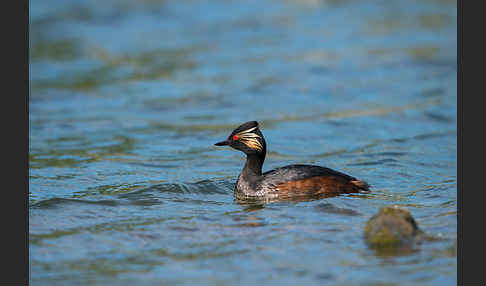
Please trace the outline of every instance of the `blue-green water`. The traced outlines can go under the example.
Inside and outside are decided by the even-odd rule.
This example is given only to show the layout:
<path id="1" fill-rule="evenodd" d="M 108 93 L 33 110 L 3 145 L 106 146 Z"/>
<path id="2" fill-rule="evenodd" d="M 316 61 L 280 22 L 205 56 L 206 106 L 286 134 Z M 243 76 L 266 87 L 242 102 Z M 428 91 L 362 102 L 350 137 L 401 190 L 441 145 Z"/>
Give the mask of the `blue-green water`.
<path id="1" fill-rule="evenodd" d="M 31 285 L 252 285 L 456 285 L 457 278 L 456 241 L 457 237 L 456 150 L 457 31 L 456 1 L 320 1 L 316 0 L 248 1 L 30 1 L 29 196 L 29 259 Z M 333 168 L 370 182 L 371 194 L 347 195 L 306 202 L 278 202 L 261 205 L 235 202 L 232 189 L 244 162 L 244 154 L 231 149 L 213 146 L 241 123 L 257 119 L 269 146 L 263 171 L 293 163 L 317 164 Z M 400 255 L 382 255 L 366 246 L 362 236 L 366 221 L 383 206 L 392 204 L 407 206 L 423 231 L 437 239 L 416 246 L 413 251 Z"/>

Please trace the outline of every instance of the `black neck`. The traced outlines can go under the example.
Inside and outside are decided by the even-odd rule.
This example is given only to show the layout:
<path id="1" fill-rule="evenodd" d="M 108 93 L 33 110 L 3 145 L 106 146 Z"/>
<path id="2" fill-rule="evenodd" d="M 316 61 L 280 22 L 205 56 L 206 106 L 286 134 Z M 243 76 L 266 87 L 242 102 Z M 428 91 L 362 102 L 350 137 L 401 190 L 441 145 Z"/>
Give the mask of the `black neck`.
<path id="1" fill-rule="evenodd" d="M 244 167 L 242 171 L 243 176 L 244 176 L 248 179 L 260 177 L 262 174 L 262 167 L 265 157 L 265 153 L 258 153 L 260 154 L 255 154 L 247 155 L 247 159 Z"/>

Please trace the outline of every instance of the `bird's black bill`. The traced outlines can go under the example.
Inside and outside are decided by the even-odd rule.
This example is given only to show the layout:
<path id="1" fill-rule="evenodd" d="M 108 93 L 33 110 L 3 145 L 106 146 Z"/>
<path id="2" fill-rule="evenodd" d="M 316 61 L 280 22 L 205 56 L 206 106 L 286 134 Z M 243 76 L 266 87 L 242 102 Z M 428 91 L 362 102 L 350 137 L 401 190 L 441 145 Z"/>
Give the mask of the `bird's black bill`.
<path id="1" fill-rule="evenodd" d="M 219 146 L 229 145 L 229 143 L 226 139 L 225 141 L 222 141 L 214 144 L 214 145 Z"/>

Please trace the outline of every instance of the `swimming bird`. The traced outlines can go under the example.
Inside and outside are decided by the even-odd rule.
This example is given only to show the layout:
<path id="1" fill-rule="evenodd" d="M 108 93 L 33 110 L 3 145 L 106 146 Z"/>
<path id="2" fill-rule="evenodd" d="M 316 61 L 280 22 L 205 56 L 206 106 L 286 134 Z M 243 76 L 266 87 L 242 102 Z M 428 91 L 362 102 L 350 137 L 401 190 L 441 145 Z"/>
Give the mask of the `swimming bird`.
<path id="1" fill-rule="evenodd" d="M 306 196 L 333 195 L 344 193 L 350 193 L 369 192 L 369 186 L 366 182 L 329 168 L 315 165 L 294 164 L 278 168 L 262 173 L 262 168 L 266 154 L 266 143 L 257 121 L 249 121 L 236 128 L 229 136 L 226 140 L 213 144 L 219 146 L 227 145 L 246 154 L 246 162 L 239 176 L 235 186 L 235 196 L 240 199 L 279 198 L 290 198 Z"/>

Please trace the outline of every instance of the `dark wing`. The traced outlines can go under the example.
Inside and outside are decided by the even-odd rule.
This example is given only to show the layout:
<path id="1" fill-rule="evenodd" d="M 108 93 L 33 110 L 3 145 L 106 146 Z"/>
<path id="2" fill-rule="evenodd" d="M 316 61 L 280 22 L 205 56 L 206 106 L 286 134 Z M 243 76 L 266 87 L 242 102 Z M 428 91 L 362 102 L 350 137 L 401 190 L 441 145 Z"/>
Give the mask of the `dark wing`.
<path id="1" fill-rule="evenodd" d="M 348 193 L 353 192 L 368 191 L 369 186 L 366 182 L 358 180 L 353 177 L 337 171 L 324 167 L 312 165 L 290 165 L 266 172 L 263 174 L 264 178 L 263 181 L 267 186 L 271 186 L 276 189 L 279 193 L 291 194 L 292 193 L 300 193 L 305 192 L 310 194 L 313 193 Z"/>
<path id="2" fill-rule="evenodd" d="M 294 165 L 290 165 L 265 172 L 261 175 L 265 176 L 265 181 L 275 181 L 277 184 L 282 182 L 289 181 L 293 181 L 307 179 L 311 177 L 320 176 L 331 176 L 340 177 L 349 181 L 356 180 L 356 178 L 334 170 L 329 168 L 313 165 L 308 165 L 296 164 Z"/>

